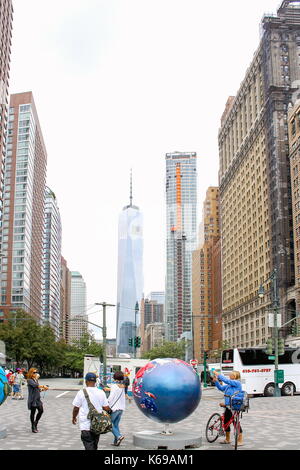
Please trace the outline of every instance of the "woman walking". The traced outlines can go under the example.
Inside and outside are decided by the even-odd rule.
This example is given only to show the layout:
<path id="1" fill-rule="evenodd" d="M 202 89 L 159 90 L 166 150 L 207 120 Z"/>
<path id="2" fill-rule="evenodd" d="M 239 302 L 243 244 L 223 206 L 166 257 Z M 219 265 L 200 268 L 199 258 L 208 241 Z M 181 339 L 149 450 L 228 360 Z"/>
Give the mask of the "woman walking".
<path id="1" fill-rule="evenodd" d="M 38 431 L 37 426 L 40 419 L 43 413 L 43 405 L 40 396 L 40 391 L 49 389 L 48 387 L 40 386 L 38 382 L 39 376 L 37 369 L 31 368 L 27 374 L 28 398 L 28 408 L 30 411 L 30 419 L 32 428 L 32 432 L 37 433 Z"/>
<path id="2" fill-rule="evenodd" d="M 123 411 L 125 410 L 125 387 L 123 383 L 124 375 L 122 371 L 118 371 L 114 373 L 113 378 L 115 382 L 109 386 L 110 388 L 110 394 L 108 398 L 109 405 L 112 411 L 111 415 L 112 427 L 112 432 L 114 436 L 114 443 L 111 445 L 119 446 L 122 441 L 125 437 L 121 433 L 119 429 L 119 425 Z"/>

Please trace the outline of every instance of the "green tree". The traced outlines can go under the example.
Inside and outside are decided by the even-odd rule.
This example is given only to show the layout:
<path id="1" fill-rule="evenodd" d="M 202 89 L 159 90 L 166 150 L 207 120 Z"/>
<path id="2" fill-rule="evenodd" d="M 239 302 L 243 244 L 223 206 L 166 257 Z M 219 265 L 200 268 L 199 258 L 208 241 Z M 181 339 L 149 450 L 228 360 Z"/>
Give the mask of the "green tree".
<path id="1" fill-rule="evenodd" d="M 165 342 L 163 345 L 155 347 L 152 349 L 146 352 L 142 355 L 142 358 L 148 358 L 151 360 L 158 358 L 176 358 L 184 360 L 185 356 L 185 341 L 183 340 L 179 342 Z"/>

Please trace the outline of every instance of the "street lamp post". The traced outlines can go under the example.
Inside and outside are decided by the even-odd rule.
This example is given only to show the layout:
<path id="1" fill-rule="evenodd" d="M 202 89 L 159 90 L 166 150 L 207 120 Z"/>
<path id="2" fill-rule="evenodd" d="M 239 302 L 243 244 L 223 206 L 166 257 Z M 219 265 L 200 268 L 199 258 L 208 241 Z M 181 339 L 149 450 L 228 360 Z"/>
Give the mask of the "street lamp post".
<path id="1" fill-rule="evenodd" d="M 281 395 L 278 383 L 278 341 L 279 336 L 278 333 L 279 331 L 277 318 L 278 312 L 278 305 L 279 301 L 278 297 L 277 276 L 277 269 L 275 268 L 267 279 L 263 282 L 261 284 L 259 288 L 258 295 L 260 298 L 264 298 L 265 292 L 263 285 L 269 280 L 272 280 L 273 296 L 274 323 L 273 331 L 274 345 L 274 354 L 275 358 L 274 363 L 274 381 L 275 387 L 274 392 L 274 396 L 277 397 L 281 396 Z"/>
<path id="2" fill-rule="evenodd" d="M 101 305 L 103 308 L 103 325 L 102 329 L 103 341 L 103 383 L 105 387 L 107 383 L 107 375 L 106 377 L 107 371 L 107 354 L 106 341 L 107 337 L 106 320 L 106 307 L 109 306 L 113 307 L 116 305 L 112 304 L 109 304 L 105 302 L 101 302 L 103 303 L 95 303 L 95 305 Z M 100 376 L 100 372 L 99 370 L 99 374 Z"/>

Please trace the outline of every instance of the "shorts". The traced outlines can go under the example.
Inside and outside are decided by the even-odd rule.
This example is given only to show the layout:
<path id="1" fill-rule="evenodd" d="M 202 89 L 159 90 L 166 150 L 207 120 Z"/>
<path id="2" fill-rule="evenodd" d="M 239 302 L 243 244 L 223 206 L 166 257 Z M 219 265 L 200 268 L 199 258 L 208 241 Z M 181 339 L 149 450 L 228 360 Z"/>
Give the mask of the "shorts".
<path id="1" fill-rule="evenodd" d="M 13 387 L 13 392 L 15 393 L 19 393 L 20 391 L 20 385 L 16 384 L 14 384 Z"/>

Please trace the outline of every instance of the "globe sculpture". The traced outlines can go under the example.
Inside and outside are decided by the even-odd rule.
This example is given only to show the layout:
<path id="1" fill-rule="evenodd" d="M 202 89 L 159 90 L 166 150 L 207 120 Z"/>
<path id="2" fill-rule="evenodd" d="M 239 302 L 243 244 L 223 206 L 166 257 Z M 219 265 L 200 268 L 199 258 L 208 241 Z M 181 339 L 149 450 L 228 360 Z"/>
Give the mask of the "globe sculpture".
<path id="1" fill-rule="evenodd" d="M 139 409 L 149 418 L 155 421 L 163 423 L 176 423 L 188 417 L 197 407 L 201 398 L 201 387 L 199 377 L 193 368 L 188 364 L 182 360 L 170 358 L 152 360 L 137 372 L 132 388 L 134 399 Z"/>
<path id="2" fill-rule="evenodd" d="M 8 382 L 4 371 L 3 368 L 0 367 L 0 405 L 3 404 L 6 398 L 6 396 L 4 393 L 4 384 Z"/>

